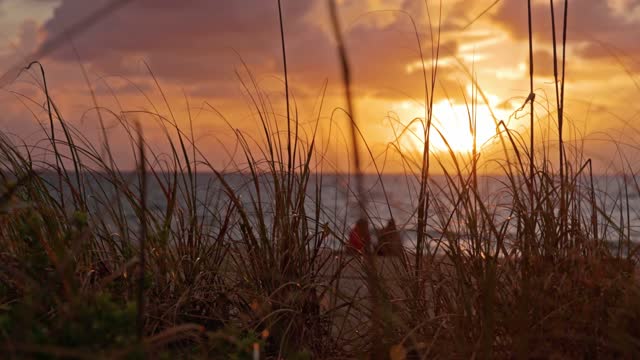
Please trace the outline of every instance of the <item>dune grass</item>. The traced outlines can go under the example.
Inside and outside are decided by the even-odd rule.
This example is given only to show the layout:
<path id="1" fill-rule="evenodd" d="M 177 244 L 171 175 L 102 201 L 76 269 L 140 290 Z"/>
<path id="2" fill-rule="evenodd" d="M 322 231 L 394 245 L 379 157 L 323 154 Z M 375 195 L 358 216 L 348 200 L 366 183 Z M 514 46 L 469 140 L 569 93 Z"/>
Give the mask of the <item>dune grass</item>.
<path id="1" fill-rule="evenodd" d="M 332 214 L 323 203 L 323 183 L 328 176 L 313 165 L 323 152 L 317 133 L 322 104 L 307 137 L 303 137 L 298 111 L 293 111 L 286 67 L 286 22 L 279 13 L 285 76 L 286 130 L 249 71 L 242 81 L 262 127 L 259 142 L 239 130 L 232 130 L 244 160 L 235 173 L 215 168 L 198 148 L 192 128 L 182 129 L 172 114 L 148 113 L 160 123 L 172 152 L 157 154 L 127 112 L 112 113 L 127 135 L 138 169 L 132 173 L 120 169 L 109 153 L 89 141 L 63 117 L 50 96 L 43 67 L 38 64 L 46 101 L 46 126 L 41 130 L 47 144 L 26 147 L 3 132 L 0 136 L 0 348 L 10 358 L 221 358 L 346 358 L 359 357 L 400 359 L 461 358 L 632 357 L 640 352 L 640 289 L 635 271 L 637 248 L 628 229 L 630 194 L 640 192 L 633 168 L 625 176 L 625 197 L 620 199 L 620 217 L 610 213 L 598 197 L 590 160 L 575 164 L 562 143 L 568 10 L 564 6 L 561 41 L 553 46 L 557 108 L 547 116 L 558 123 L 558 162 L 555 169 L 531 133 L 529 143 L 495 119 L 504 152 L 496 191 L 483 191 L 478 168 L 481 149 L 476 143 L 469 157 L 452 151 L 433 157 L 429 137 L 438 130 L 430 124 L 438 75 L 439 23 L 431 27 L 433 59 L 423 60 L 425 86 L 424 148 L 419 160 L 405 154 L 407 180 L 417 183 L 417 209 L 411 209 L 416 242 L 398 257 L 382 258 L 365 251 L 362 257 L 341 250 L 348 240 L 349 221 Z M 369 147 L 358 129 L 352 104 L 348 45 L 343 41 L 334 2 L 330 2 L 347 97 L 355 183 L 353 188 L 360 217 L 374 224 L 358 154 Z M 535 106 L 533 48 L 529 16 L 531 93 L 527 99 L 532 127 Z M 474 112 L 484 94 L 470 73 L 475 92 L 469 103 L 469 130 L 475 132 Z M 159 199 L 150 202 L 150 188 L 158 189 Z M 434 180 L 433 167 L 445 174 Z"/>

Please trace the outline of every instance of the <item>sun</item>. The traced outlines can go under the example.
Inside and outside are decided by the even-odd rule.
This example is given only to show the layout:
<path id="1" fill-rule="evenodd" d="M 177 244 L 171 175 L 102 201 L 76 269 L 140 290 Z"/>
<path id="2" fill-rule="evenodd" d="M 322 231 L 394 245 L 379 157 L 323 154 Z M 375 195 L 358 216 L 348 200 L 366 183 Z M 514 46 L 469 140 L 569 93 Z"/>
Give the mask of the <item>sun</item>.
<path id="1" fill-rule="evenodd" d="M 478 150 L 496 136 L 496 125 L 490 110 L 486 105 L 479 105 L 475 107 L 475 128 L 470 122 L 472 109 L 464 104 L 457 104 L 446 101 L 441 101 L 433 105 L 433 116 L 430 140 L 431 152 L 447 152 L 452 151 L 456 153 L 469 153 L 473 151 L 474 137 L 472 132 L 473 128 L 476 135 L 476 142 Z M 403 135 L 400 141 L 402 146 L 408 150 L 422 152 L 424 145 L 423 125 L 414 121 Z M 407 102 L 401 102 L 397 108 L 399 115 L 404 119 L 424 118 L 424 108 L 415 103 Z"/>

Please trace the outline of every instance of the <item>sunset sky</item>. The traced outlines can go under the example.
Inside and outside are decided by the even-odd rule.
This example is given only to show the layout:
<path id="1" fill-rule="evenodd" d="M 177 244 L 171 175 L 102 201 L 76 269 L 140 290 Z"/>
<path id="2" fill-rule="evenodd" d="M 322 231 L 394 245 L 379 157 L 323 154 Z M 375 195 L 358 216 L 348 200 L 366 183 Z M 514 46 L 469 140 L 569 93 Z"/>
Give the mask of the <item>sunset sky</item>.
<path id="1" fill-rule="evenodd" d="M 93 142 L 100 141 L 96 112 L 82 70 L 84 65 L 99 105 L 118 114 L 121 110 L 158 112 L 170 118 L 172 112 L 181 126 L 188 126 L 190 112 L 199 147 L 217 167 L 227 164 L 235 140 L 229 125 L 258 137 L 258 121 L 241 82 L 251 82 L 243 62 L 272 103 L 278 116 L 285 114 L 283 74 L 276 0 L 135 0 L 40 60 L 44 64 L 51 93 L 67 120 L 79 128 Z M 446 137 L 454 150 L 463 153 L 469 150 L 471 141 L 465 103 L 470 103 L 473 91 L 469 73 L 473 72 L 489 101 L 488 107 L 480 98 L 477 110 L 478 142 L 489 144 L 483 150 L 489 153 L 496 126 L 488 109 L 527 139 L 528 123 L 527 110 L 512 116 L 529 94 L 526 1 L 503 0 L 492 6 L 496 0 L 443 0 L 441 13 L 437 1 L 427 1 L 435 31 L 441 14 L 439 68 L 434 107 L 435 124 Z M 569 3 L 566 98 L 567 138 L 580 140 L 572 144 L 583 146 L 585 157 L 593 157 L 601 171 L 615 171 L 609 167 L 619 147 L 633 160 L 638 158 L 633 144 L 640 144 L 640 0 L 574 0 Z M 424 82 L 416 36 L 407 13 L 414 18 L 430 75 L 433 44 L 424 0 L 341 0 L 338 4 L 353 75 L 357 120 L 373 152 L 382 163 L 390 142 L 396 141 L 406 152 L 418 152 L 422 139 L 402 130 L 415 117 L 424 117 Z M 310 129 L 317 115 L 324 82 L 328 83 L 320 122 L 327 163 L 325 170 L 344 170 L 348 165 L 344 157 L 347 119 L 331 110 L 343 104 L 343 90 L 326 0 L 283 0 L 284 23 L 291 88 L 303 127 Z M 41 45 L 107 2 L 100 0 L 0 0 L 0 68 L 4 72 L 28 61 Z M 36 85 L 37 72 L 29 72 L 2 84 L 0 124 L 2 131 L 33 143 L 42 138 L 36 118 L 44 122 L 43 95 Z M 553 124 L 555 97 L 554 91 L 549 2 L 533 0 L 537 132 L 553 147 L 558 135 L 548 125 Z M 132 163 L 131 151 L 111 115 L 106 116 L 116 158 L 126 167 Z M 140 112 L 130 115 L 143 123 L 147 138 L 162 152 L 164 136 L 155 119 Z M 146 66 L 152 71 L 171 105 L 170 113 Z M 402 171 L 399 162 L 390 154 L 384 169 Z M 445 149 L 441 139 L 433 139 L 435 151 Z M 225 118 L 226 122 L 210 107 L 215 107 Z M 562 1 L 556 1 L 561 15 Z"/>

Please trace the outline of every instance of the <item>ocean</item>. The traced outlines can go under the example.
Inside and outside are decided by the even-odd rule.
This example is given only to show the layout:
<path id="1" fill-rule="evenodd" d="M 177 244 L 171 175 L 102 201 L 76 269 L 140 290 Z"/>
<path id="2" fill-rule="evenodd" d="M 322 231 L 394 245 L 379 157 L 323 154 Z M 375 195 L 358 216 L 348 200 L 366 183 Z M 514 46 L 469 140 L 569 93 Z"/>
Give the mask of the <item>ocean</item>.
<path id="1" fill-rule="evenodd" d="M 452 179 L 440 175 L 429 178 L 429 209 L 427 225 L 428 236 L 432 241 L 456 234 L 457 238 L 466 238 L 469 226 L 465 212 L 472 208 L 505 232 L 505 238 L 514 241 L 518 222 L 512 215 L 514 195 L 505 176 L 478 176 L 478 195 L 468 193 L 471 199 L 466 208 L 460 200 L 461 183 L 470 181 L 468 177 Z M 366 212 L 371 227 L 381 228 L 392 218 L 400 230 L 405 248 L 415 248 L 419 191 L 419 182 L 416 176 L 398 174 L 394 175 L 363 175 Z M 614 243 L 630 240 L 634 243 L 640 240 L 640 200 L 638 188 L 632 177 L 621 175 L 593 177 L 599 238 Z M 349 230 L 361 215 L 355 189 L 355 177 L 342 174 L 312 174 L 307 184 L 305 198 L 306 215 L 310 223 L 318 223 L 331 229 L 333 233 L 347 236 Z M 113 232 L 124 230 L 115 225 L 119 216 L 126 218 L 128 231 L 135 232 L 139 222 L 135 207 L 122 191 L 116 191 L 107 173 L 85 173 L 81 180 L 91 213 Z M 217 216 L 230 205 L 229 195 L 214 173 L 197 173 L 191 183 L 185 174 L 178 176 L 175 207 L 183 215 L 194 200 L 196 213 L 202 223 L 214 225 Z M 268 174 L 259 175 L 258 187 L 249 174 L 231 173 L 222 176 L 252 218 L 261 212 L 268 228 L 273 222 L 274 181 Z M 175 183 L 171 173 L 162 173 L 148 177 L 148 210 L 157 215 L 164 215 L 171 204 L 168 200 L 168 184 Z M 579 201 L 572 201 L 571 213 L 583 220 L 581 224 L 589 224 L 593 211 L 590 179 L 581 179 L 574 185 Z M 128 172 L 119 177 L 132 196 L 138 196 L 139 186 L 136 172 Z M 54 192 L 59 187 L 56 173 L 42 175 Z M 67 207 L 72 211 L 72 190 L 63 184 Z M 345 238 L 334 238 L 331 247 L 339 248 Z M 121 203 L 122 213 L 114 212 L 114 206 Z M 518 196 L 527 196 L 526 191 L 520 190 Z M 196 189 L 195 193 L 188 191 L 192 186 Z M 70 174 L 75 186 L 75 174 Z"/>

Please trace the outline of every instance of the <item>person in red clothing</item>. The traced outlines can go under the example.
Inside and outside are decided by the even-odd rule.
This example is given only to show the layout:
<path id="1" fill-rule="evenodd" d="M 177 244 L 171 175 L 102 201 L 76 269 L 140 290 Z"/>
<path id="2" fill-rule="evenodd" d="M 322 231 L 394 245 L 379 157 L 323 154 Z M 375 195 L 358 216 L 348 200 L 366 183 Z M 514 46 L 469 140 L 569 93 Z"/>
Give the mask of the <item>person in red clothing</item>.
<path id="1" fill-rule="evenodd" d="M 362 253 L 368 249 L 371 240 L 369 231 L 368 226 L 368 221 L 365 219 L 359 219 L 356 223 L 350 232 L 349 237 L 349 248 L 353 251 L 360 253 Z"/>

